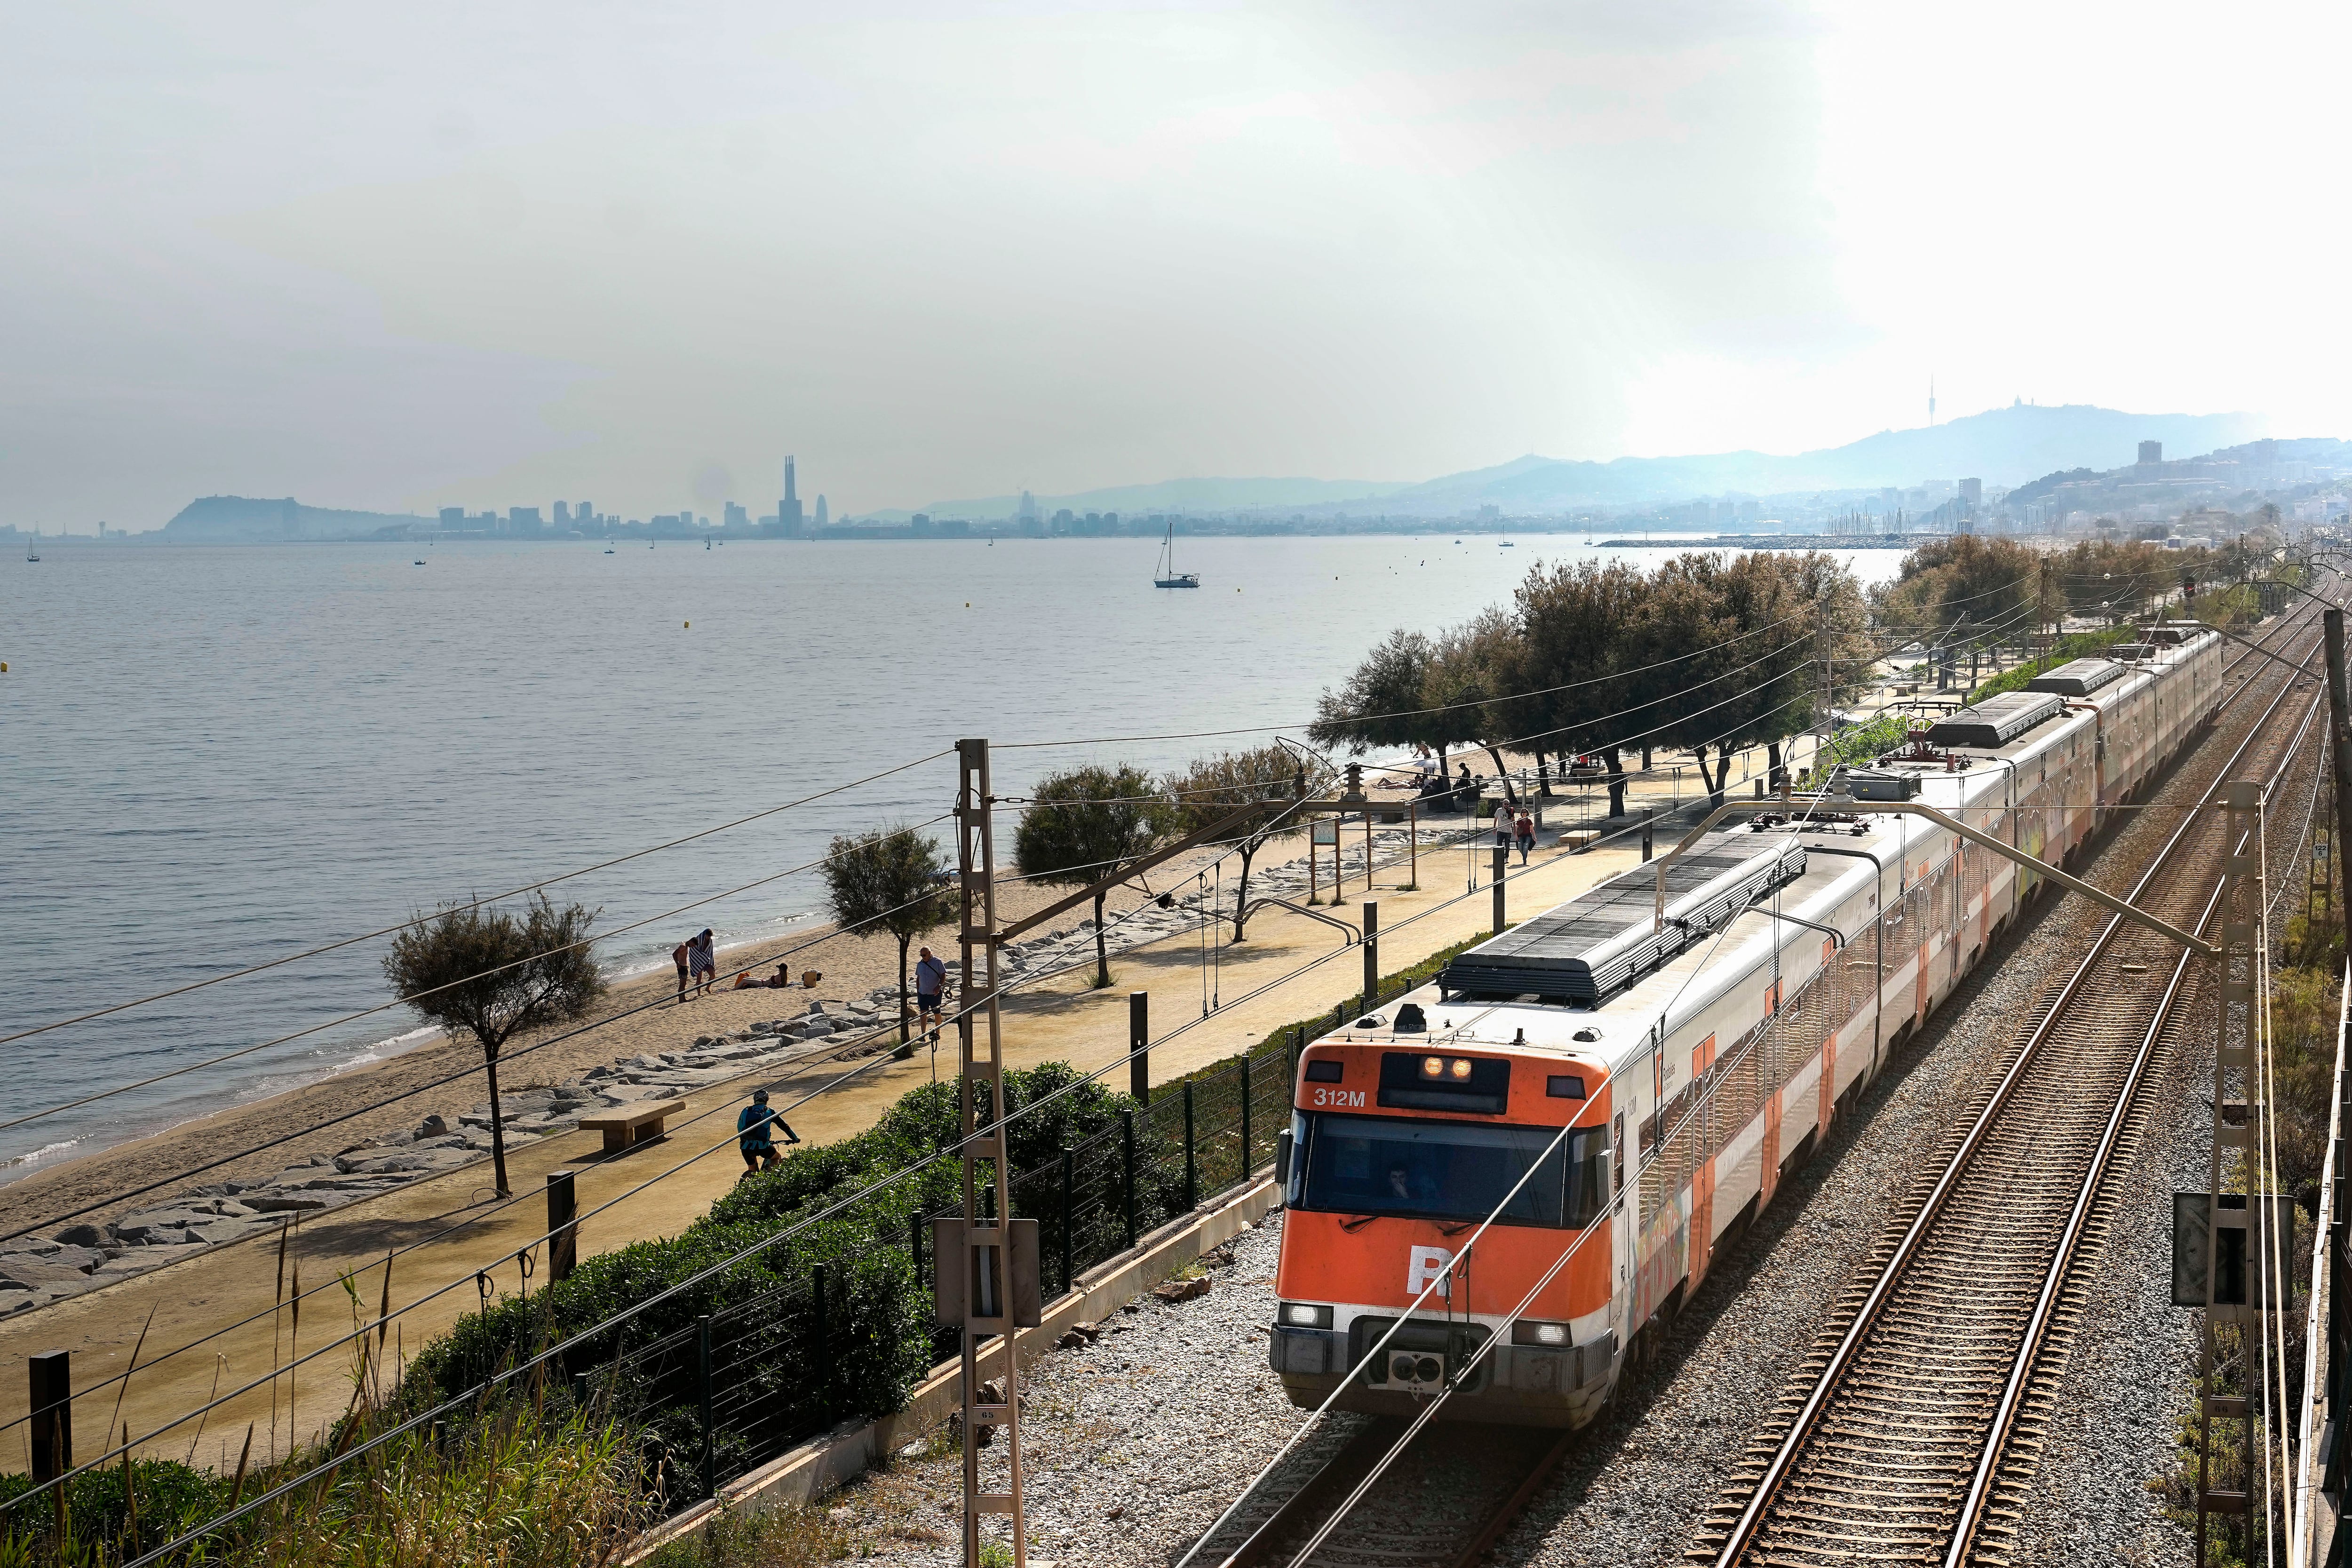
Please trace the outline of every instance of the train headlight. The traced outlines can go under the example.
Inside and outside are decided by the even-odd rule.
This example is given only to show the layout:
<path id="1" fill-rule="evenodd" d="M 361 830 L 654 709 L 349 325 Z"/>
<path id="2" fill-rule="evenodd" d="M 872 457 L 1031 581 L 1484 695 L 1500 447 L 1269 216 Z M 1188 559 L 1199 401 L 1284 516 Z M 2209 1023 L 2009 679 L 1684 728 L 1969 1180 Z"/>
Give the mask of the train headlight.
<path id="1" fill-rule="evenodd" d="M 1328 1305 L 1294 1302 L 1282 1304 L 1279 1313 L 1280 1321 L 1287 1326 L 1328 1329 L 1332 1321 L 1332 1308 Z"/>
<path id="2" fill-rule="evenodd" d="M 1566 1323 L 1523 1321 L 1513 1324 L 1513 1343 L 1564 1348 L 1570 1344 L 1570 1332 Z"/>
<path id="3" fill-rule="evenodd" d="M 1450 1078 L 1458 1081 L 1466 1081 L 1472 1075 L 1473 1064 L 1471 1058 L 1449 1058 L 1434 1056 L 1423 1058 L 1420 1067 L 1421 1077 L 1428 1079 L 1442 1080 Z"/>
<path id="4" fill-rule="evenodd" d="M 1434 1078 L 1442 1077 L 1444 1069 L 1444 1060 L 1437 1057 L 1430 1057 L 1425 1058 L 1422 1065 L 1422 1072 L 1424 1077 Z"/>
<path id="5" fill-rule="evenodd" d="M 1465 1058 L 1454 1058 L 1450 1065 L 1451 1076 L 1457 1079 L 1467 1079 L 1471 1071 L 1471 1062 Z"/>

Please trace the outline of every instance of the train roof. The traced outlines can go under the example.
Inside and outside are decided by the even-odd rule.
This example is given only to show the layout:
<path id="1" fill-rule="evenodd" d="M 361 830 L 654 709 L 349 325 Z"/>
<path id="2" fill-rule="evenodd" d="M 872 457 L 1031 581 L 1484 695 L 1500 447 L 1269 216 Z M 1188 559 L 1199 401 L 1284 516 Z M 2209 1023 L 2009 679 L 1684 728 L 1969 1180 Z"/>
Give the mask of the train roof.
<path id="1" fill-rule="evenodd" d="M 1769 889 L 1801 874 L 1807 862 L 1802 846 L 1762 842 L 1743 825 L 1710 833 L 1664 868 L 1664 923 L 1659 921 L 1655 876 L 1622 876 L 1604 882 L 1453 958 L 1442 969 L 1437 982 L 1446 995 L 1501 1000 L 1530 994 L 1553 1003 L 1596 1005 L 1665 957 L 1705 937 Z"/>
<path id="2" fill-rule="evenodd" d="M 1959 710 L 1930 727 L 1925 736 L 1929 744 L 1997 749 L 2017 736 L 2056 716 L 2063 708 L 2062 698 L 2044 691 L 2011 691 L 1996 695 Z"/>
<path id="3" fill-rule="evenodd" d="M 2026 690 L 2079 697 L 2087 696 L 2123 676 L 2125 669 L 2121 664 L 2110 659 L 2087 658 L 2072 660 L 2047 671 L 2028 682 Z"/>
<path id="4" fill-rule="evenodd" d="M 1532 990 L 1507 995 L 1450 991 L 1442 976 L 1322 1039 L 1331 1044 L 1395 1043 L 1423 1049 L 1441 1045 L 1518 1051 L 1595 1062 L 1612 1074 L 1646 1047 L 1650 1029 L 1664 1013 L 1680 1017 L 1709 1005 L 1756 970 L 1776 941 L 1786 949 L 1822 940 L 1821 929 L 1843 904 L 1873 892 L 1881 863 L 1894 886 L 1903 861 L 1902 845 L 1918 839 L 1928 825 L 1913 819 L 1879 817 L 1805 826 L 1783 822 L 1759 829 L 1744 825 L 1712 833 L 1691 851 L 1735 860 L 1708 883 L 1737 873 L 1756 901 L 1729 907 L 1710 929 L 1679 942 L 1595 1002 L 1561 1002 Z M 1515 929 L 1499 941 L 1580 909 L 1638 907 L 1640 931 L 1648 931 L 1654 919 L 1655 868 L 1637 865 Z M 1425 1031 L 1398 1033 L 1393 1023 L 1406 1002 L 1418 1005 L 1427 1024 Z M 1667 868 L 1670 910 L 1676 907 L 1676 862 Z M 1754 879 L 1760 864 L 1782 868 L 1777 879 Z M 1871 903 L 1860 923 L 1864 930 L 1876 912 Z"/>

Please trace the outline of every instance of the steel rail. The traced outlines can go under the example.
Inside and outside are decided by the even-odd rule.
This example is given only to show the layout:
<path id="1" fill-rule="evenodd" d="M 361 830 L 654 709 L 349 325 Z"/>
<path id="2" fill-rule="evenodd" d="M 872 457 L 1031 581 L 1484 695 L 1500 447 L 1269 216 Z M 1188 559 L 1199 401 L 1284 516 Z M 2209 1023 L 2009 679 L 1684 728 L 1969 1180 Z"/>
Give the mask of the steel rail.
<path id="1" fill-rule="evenodd" d="M 1370 1421 L 1341 1449 L 1327 1460 L 1236 1547 L 1219 1561 L 1219 1568 L 1260 1568 L 1286 1560 L 1280 1554 L 1312 1520 L 1329 1515 L 1337 1492 L 1343 1500 L 1382 1458 L 1398 1438 L 1399 1421 L 1382 1418 Z M 1538 1495 L 1581 1435 L 1578 1429 L 1561 1429 L 1539 1450 L 1530 1450 L 1517 1479 L 1483 1510 L 1460 1547 L 1439 1552 L 1425 1542 L 1414 1548 L 1430 1552 L 1427 1561 L 1457 1568 L 1475 1568 Z M 1537 1436 L 1523 1429 L 1513 1436 L 1527 1438 Z M 1343 1544 L 1335 1542 L 1328 1550 L 1345 1551 Z"/>
<path id="2" fill-rule="evenodd" d="M 1947 1568 L 1958 1568 L 1968 1560 L 2008 1448 L 2011 1429 L 2021 1408 L 2046 1332 L 2084 1230 L 2159 1042 L 2169 1025 L 2194 954 L 2184 951 L 2176 959 L 2170 978 L 2116 1099 L 2034 1304 L 1980 1453 L 1944 1560 Z M 2210 921 L 2221 899 L 2218 887 L 2200 915 L 2200 930 Z"/>
<path id="3" fill-rule="evenodd" d="M 1832 1353 L 1713 1560 L 1717 1568 L 1730 1568 L 1746 1554 L 1800 1455 L 1808 1447 L 1822 1416 L 1875 1326 L 1882 1312 L 1964 1173 L 1981 1149 L 2029 1069 L 2033 1067 L 2126 922 L 2113 915 L 2015 1057 L 1941 1173 Z M 2268 721 L 2295 689 L 2288 679 L 2200 798 L 2208 805 L 2264 733 Z M 2199 814 L 2188 811 L 2126 897 L 2136 903 L 2189 837 Z M 2315 649 L 2302 668 L 2318 657 Z"/>
<path id="4" fill-rule="evenodd" d="M 1944 1558 L 1947 1568 L 1959 1568 L 1969 1557 L 2009 1446 L 2010 1432 L 2025 1398 L 2041 1347 L 2092 1211 L 2148 1067 L 2186 982 L 2191 954 L 2184 951 L 2176 961 L 2168 984 L 2111 1111 L 2037 1297 L 1961 1506 L 1957 1526 Z M 2265 803 L 2284 782 L 2306 742 L 2321 700 L 2315 692 L 2295 733 L 2263 786 Z M 2206 930 L 2221 902 L 2223 891 L 2218 885 L 2207 900 L 2194 929 Z M 2282 699 L 2296 688 L 2291 683 Z"/>

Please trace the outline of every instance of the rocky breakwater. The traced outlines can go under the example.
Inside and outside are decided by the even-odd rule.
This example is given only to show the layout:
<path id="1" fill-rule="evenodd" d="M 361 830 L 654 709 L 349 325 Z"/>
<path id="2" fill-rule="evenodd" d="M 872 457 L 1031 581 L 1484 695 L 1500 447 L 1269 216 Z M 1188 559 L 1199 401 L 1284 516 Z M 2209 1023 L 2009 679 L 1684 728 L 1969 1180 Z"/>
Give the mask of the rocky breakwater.
<path id="1" fill-rule="evenodd" d="M 492 1142 L 488 1102 L 461 1112 L 428 1114 L 416 1124 L 267 1175 L 220 1181 L 184 1191 L 164 1203 L 107 1220 L 70 1224 L 47 1237 L 23 1237 L 0 1246 L 0 1315 L 25 1311 L 259 1234 L 273 1233 L 294 1217 L 330 1211 L 487 1160 Z M 670 1100 L 807 1058 L 843 1054 L 832 1037 L 839 1034 L 858 1057 L 894 1046 L 896 1034 L 881 1035 L 885 1016 L 877 1003 L 863 1000 L 815 1004 L 798 1018 L 758 1023 L 730 1037 L 699 1036 L 691 1048 L 643 1055 L 555 1085 L 518 1089 L 501 1096 L 501 1118 L 509 1149 L 576 1129 L 582 1117 L 647 1100 Z"/>

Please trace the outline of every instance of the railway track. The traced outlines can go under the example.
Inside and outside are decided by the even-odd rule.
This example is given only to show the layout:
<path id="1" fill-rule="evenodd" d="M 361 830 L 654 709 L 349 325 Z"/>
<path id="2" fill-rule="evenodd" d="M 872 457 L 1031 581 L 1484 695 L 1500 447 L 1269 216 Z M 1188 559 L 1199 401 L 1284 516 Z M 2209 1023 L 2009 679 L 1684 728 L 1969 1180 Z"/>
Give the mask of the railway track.
<path id="1" fill-rule="evenodd" d="M 2129 1158 L 2150 1109 L 2143 1091 L 2176 1011 L 2194 988 L 2189 954 L 2119 918 L 2109 921 L 2071 975 L 2051 994 L 1972 1119 L 1949 1139 L 1843 1300 L 1696 1540 L 1687 1561 L 1710 1565 L 2005 1562 L 2082 1303 L 2070 1282 L 2107 1236 L 2106 1173 Z M 2199 767 L 2193 752 L 2163 792 L 2179 805 L 2213 798 L 2224 780 L 2256 777 L 2274 786 L 2315 736 L 2317 683 L 2248 654 L 2229 672 L 2242 680 L 2234 702 L 2263 706 L 2233 752 L 2217 767 Z M 2218 898 L 2223 837 L 2210 812 L 2186 813 L 2127 897 L 2179 926 L 2202 927 Z M 2291 617 L 2280 640 L 2299 661 L 2317 647 L 2310 621 Z"/>
<path id="2" fill-rule="evenodd" d="M 1480 1427 L 1475 1442 L 1464 1442 L 1460 1430 L 1432 1426 L 1401 1455 L 1366 1501 L 1313 1556 L 1316 1568 L 1473 1568 L 1538 1492 L 1574 1443 L 1575 1433 L 1547 1430 Z M 1349 1442 L 1220 1562 L 1221 1568 L 1284 1568 L 1405 1430 L 1402 1421 L 1368 1420 Z"/>

